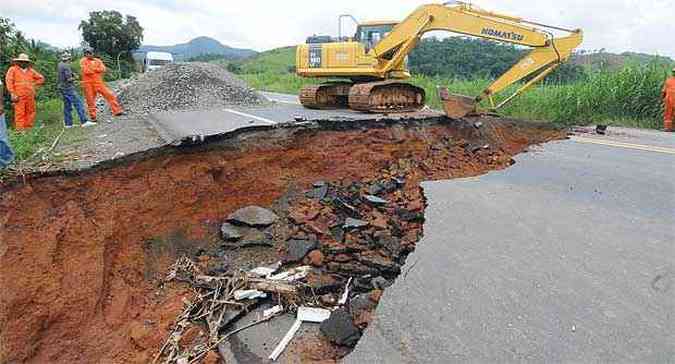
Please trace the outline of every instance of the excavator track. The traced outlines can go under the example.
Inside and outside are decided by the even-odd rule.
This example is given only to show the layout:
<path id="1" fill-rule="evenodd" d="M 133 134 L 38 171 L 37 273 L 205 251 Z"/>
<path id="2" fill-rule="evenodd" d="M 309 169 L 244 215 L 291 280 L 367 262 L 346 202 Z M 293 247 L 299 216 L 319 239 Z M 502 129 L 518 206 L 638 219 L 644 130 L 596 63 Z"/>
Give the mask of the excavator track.
<path id="1" fill-rule="evenodd" d="M 376 82 L 361 83 L 352 86 L 349 95 L 349 107 L 354 110 L 366 112 L 379 113 L 389 113 L 412 112 L 419 110 L 425 105 L 425 90 L 415 86 L 404 82 L 396 81 L 380 81 Z"/>
<path id="2" fill-rule="evenodd" d="M 349 108 L 349 100 L 350 90 L 353 84 L 349 82 L 330 82 L 324 84 L 308 86 L 305 87 L 301 90 L 299 98 L 302 105 L 307 108 L 314 109 L 332 109 Z"/>

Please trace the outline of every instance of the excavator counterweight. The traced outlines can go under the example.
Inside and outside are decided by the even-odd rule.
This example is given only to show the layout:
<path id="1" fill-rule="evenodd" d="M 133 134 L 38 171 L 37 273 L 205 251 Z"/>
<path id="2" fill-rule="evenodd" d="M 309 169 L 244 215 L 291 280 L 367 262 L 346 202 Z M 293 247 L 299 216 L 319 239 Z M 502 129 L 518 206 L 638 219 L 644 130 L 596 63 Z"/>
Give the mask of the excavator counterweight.
<path id="1" fill-rule="evenodd" d="M 532 51 L 505 73 L 499 77 L 479 95 L 473 96 L 453 95 L 443 88 L 439 88 L 439 95 L 447 116 L 453 118 L 460 118 L 468 114 L 497 110 L 544 78 L 567 60 L 584 39 L 582 31 L 544 25 L 516 17 L 483 10 L 472 5 L 460 2 L 453 2 L 447 5 L 433 4 L 421 6 L 401 22 L 385 21 L 359 23 L 355 35 L 351 38 L 309 37 L 306 44 L 298 46 L 296 57 L 297 74 L 304 77 L 325 78 L 342 80 L 304 88 L 300 96 L 301 103 L 307 108 L 349 108 L 361 111 L 383 113 L 407 112 L 421 109 L 425 104 L 425 90 L 404 81 L 411 76 L 407 68 L 407 57 L 425 33 L 440 30 L 523 46 L 531 47 Z M 493 97 L 524 78 L 529 78 L 517 91 L 495 106 Z M 485 110 L 478 109 L 480 101 L 490 100 L 490 107 Z M 556 37 L 553 32 L 566 32 L 568 36 Z"/>

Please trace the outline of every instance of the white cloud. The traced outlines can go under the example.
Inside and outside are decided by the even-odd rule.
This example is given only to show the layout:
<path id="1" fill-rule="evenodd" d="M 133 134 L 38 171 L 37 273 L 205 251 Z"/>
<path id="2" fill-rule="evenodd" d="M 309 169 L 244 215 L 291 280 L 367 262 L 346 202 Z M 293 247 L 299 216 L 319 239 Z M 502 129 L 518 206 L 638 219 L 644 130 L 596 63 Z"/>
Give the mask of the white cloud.
<path id="1" fill-rule="evenodd" d="M 300 43 L 310 34 L 337 34 L 337 15 L 349 12 L 359 19 L 402 19 L 417 6 L 427 2 L 416 0 L 372 0 L 368 1 L 348 0 L 329 2 L 310 0 L 250 0 L 237 2 L 209 0 L 136 0 L 100 0 L 95 2 L 82 0 L 2 0 L 0 12 L 14 21 L 28 36 L 59 46 L 78 45 L 80 37 L 77 26 L 90 10 L 113 9 L 136 16 L 145 30 L 145 43 L 162 45 L 180 43 L 201 35 L 211 36 L 230 46 L 252 48 L 260 50 Z M 675 56 L 675 44 L 672 40 L 675 29 L 673 0 L 514 0 L 506 2 L 502 0 L 476 0 L 472 2 L 486 9 L 499 11 L 550 24 L 585 29 L 584 49 L 607 49 L 614 52 L 635 51 Z"/>

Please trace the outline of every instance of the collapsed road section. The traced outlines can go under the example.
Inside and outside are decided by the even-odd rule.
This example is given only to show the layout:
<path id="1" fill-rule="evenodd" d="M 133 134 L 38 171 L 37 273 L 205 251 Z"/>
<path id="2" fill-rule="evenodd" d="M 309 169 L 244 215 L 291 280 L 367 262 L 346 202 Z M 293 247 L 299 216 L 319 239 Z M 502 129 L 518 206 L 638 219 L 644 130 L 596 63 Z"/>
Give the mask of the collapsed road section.
<path id="1" fill-rule="evenodd" d="M 297 314 L 310 321 L 324 314 L 305 311 L 309 307 L 329 310 L 318 330 L 300 330 L 280 356 L 280 362 L 334 361 L 348 354 L 371 319 L 380 294 L 401 272 L 406 258 L 422 235 L 425 203 L 419 185 L 421 181 L 475 176 L 512 165 L 512 156 L 535 144 L 566 137 L 564 132 L 538 124 L 491 118 L 456 121 L 437 119 L 405 121 L 315 122 L 293 125 L 248 128 L 211 138 L 202 144 L 166 147 L 131 155 L 83 171 L 24 176 L 1 186 L 0 205 L 0 362 L 66 363 L 93 362 L 218 362 L 220 356 L 236 362 L 265 362 L 291 325 L 284 323 L 279 336 L 247 338 L 245 332 L 268 313 L 264 326 Z"/>

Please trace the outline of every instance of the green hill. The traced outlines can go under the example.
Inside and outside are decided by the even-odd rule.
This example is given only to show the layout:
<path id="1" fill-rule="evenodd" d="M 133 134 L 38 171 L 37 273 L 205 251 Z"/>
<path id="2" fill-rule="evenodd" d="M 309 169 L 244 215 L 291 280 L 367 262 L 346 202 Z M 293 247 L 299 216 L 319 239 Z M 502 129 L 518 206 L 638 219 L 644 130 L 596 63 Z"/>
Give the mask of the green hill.
<path id="1" fill-rule="evenodd" d="M 253 74 L 262 73 L 283 74 L 294 73 L 295 67 L 295 60 L 296 46 L 290 46 L 262 52 L 253 57 L 242 61 L 232 62 L 228 62 L 228 69 L 233 72 L 243 74 Z"/>

